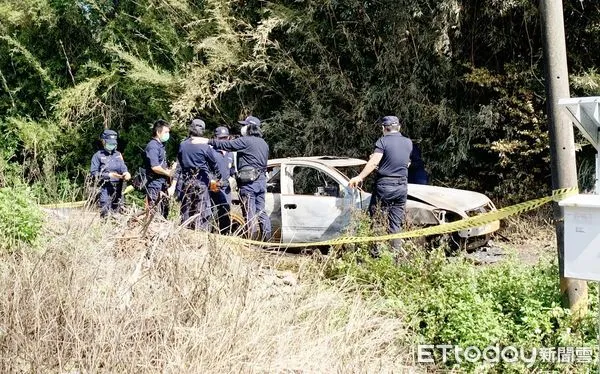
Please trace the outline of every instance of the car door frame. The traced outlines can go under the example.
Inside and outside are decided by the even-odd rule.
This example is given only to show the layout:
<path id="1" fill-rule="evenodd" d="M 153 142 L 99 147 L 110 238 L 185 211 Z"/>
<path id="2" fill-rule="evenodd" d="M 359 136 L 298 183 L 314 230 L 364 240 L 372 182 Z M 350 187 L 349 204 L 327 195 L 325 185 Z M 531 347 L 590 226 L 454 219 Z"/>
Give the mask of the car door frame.
<path id="1" fill-rule="evenodd" d="M 312 161 L 298 160 L 291 160 L 280 164 L 281 192 L 280 198 L 281 224 L 281 238 L 282 242 L 306 242 L 322 240 L 326 240 L 340 235 L 342 230 L 349 222 L 349 217 L 348 213 L 354 209 L 360 208 L 360 195 L 357 199 L 355 192 L 347 186 L 348 180 L 337 170 L 321 163 Z M 294 194 L 294 187 L 293 180 L 295 167 L 307 167 L 316 169 L 328 176 L 342 187 L 340 191 L 341 196 L 336 197 L 330 196 L 322 196 L 302 195 Z M 286 205 L 296 206 L 304 204 L 314 204 L 320 199 L 326 199 L 324 198 L 336 199 L 336 207 L 338 199 L 341 208 L 339 216 L 345 216 L 340 218 L 333 216 L 333 222 L 342 221 L 338 226 L 334 225 L 326 226 L 327 222 L 332 220 L 332 217 L 324 217 L 325 222 L 317 220 L 323 217 L 310 217 L 302 216 L 301 210 L 294 208 L 286 207 Z M 315 232 L 300 229 L 300 233 L 289 225 L 289 220 L 293 217 L 304 225 L 308 226 L 308 220 L 313 219 L 312 226 L 317 231 Z M 348 220 L 347 224 L 344 219 Z M 296 225 L 296 229 L 300 226 Z"/>

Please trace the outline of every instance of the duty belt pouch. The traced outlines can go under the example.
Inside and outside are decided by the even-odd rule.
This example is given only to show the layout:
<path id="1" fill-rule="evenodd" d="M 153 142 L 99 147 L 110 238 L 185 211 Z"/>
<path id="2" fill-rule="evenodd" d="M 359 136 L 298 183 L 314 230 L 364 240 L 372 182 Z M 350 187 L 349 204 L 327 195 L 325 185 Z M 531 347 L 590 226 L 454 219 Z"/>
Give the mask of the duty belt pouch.
<path id="1" fill-rule="evenodd" d="M 253 182 L 259 178 L 260 174 L 260 173 L 257 169 L 253 168 L 245 168 L 238 171 L 237 179 L 243 184 L 249 183 Z"/>

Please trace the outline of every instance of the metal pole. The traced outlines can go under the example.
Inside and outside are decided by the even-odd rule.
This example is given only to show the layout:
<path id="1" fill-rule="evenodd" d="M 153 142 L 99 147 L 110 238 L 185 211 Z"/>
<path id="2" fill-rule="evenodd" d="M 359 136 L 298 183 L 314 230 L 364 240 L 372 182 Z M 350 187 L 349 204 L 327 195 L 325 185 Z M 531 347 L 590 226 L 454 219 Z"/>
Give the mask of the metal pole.
<path id="1" fill-rule="evenodd" d="M 556 189 L 572 187 L 578 187 L 575 158 L 574 137 L 572 125 L 566 114 L 562 112 L 558 104 L 558 99 L 570 97 L 566 52 L 562 0 L 540 0 L 539 5 L 544 46 L 544 56 L 545 60 L 547 112 L 550 141 L 552 180 L 552 188 Z M 553 207 L 556 230 L 560 276 L 560 287 L 563 299 L 573 312 L 587 312 L 587 282 L 564 277 L 564 210 L 555 202 Z"/>

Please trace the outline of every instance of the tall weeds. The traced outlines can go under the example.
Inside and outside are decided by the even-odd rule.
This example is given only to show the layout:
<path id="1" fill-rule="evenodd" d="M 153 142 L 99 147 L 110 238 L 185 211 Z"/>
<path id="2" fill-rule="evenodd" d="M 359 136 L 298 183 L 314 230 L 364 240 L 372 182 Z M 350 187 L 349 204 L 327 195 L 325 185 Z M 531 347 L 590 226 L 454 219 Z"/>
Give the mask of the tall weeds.
<path id="1" fill-rule="evenodd" d="M 139 237 L 141 230 L 125 222 L 101 222 L 94 214 L 81 214 L 64 218 L 59 224 L 56 217 L 46 229 L 47 242 L 42 253 L 22 248 L 0 259 L 0 341 L 0 372 L 28 371 L 61 372 L 77 370 L 84 372 L 318 372 L 398 372 L 411 361 L 400 343 L 405 336 L 402 321 L 385 314 L 377 298 L 365 299 L 350 291 L 350 286 L 314 282 L 303 269 L 293 277 L 300 280 L 282 281 L 273 270 L 266 267 L 265 257 L 239 248 L 228 248 L 199 234 L 177 230 L 168 223 L 151 226 L 147 239 Z"/>

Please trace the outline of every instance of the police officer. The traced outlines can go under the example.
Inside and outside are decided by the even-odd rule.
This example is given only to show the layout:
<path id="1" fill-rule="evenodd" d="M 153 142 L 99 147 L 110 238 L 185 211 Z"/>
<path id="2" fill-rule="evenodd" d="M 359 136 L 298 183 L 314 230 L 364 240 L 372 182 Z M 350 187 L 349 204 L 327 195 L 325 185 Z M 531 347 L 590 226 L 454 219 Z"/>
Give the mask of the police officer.
<path id="1" fill-rule="evenodd" d="M 100 136 L 103 147 L 103 149 L 96 152 L 93 156 L 91 162 L 91 176 L 100 182 L 99 203 L 102 217 L 106 217 L 110 212 L 118 211 L 122 205 L 122 193 L 123 181 L 129 181 L 131 176 L 120 152 L 116 150 L 117 144 L 117 133 L 112 130 L 105 130 Z"/>
<path id="2" fill-rule="evenodd" d="M 417 144 L 413 142 L 413 150 L 410 157 L 411 161 L 410 166 L 408 170 L 408 183 L 419 184 L 428 184 L 428 175 L 425 169 L 420 148 Z"/>
<path id="3" fill-rule="evenodd" d="M 377 207 L 381 205 L 382 210 L 387 217 L 389 233 L 399 233 L 405 216 L 405 208 L 407 197 L 407 174 L 410 162 L 410 157 L 413 147 L 412 141 L 400 133 L 400 122 L 397 116 L 385 116 L 381 122 L 383 135 L 375 144 L 375 149 L 368 162 L 360 174 L 349 181 L 349 186 L 354 187 L 364 180 L 369 174 L 377 168 L 377 173 L 370 204 L 369 211 L 372 218 Z M 397 250 L 401 249 L 401 240 L 395 238 L 392 242 L 392 247 Z"/>
<path id="4" fill-rule="evenodd" d="M 174 174 L 174 170 L 168 168 L 166 153 L 164 144 L 169 140 L 170 134 L 170 125 L 165 121 L 161 119 L 156 121 L 153 126 L 153 137 L 148 143 L 145 148 L 144 157 L 144 164 L 146 171 L 147 182 L 145 187 L 146 191 L 147 204 L 150 209 L 156 209 L 166 220 L 169 212 L 169 196 L 175 188 L 169 189 L 169 184 Z"/>
<path id="5" fill-rule="evenodd" d="M 203 137 L 206 125 L 202 119 L 194 119 L 191 123 L 189 129 L 189 138 L 183 141 L 180 145 L 177 157 L 180 171 L 181 182 L 176 184 L 182 189 L 178 193 L 181 197 L 181 218 L 182 224 L 186 224 L 188 228 L 208 230 L 211 216 L 211 204 L 209 194 L 209 187 L 211 180 L 215 182 L 221 177 L 217 161 L 218 154 L 208 145 L 208 139 Z"/>
<path id="6" fill-rule="evenodd" d="M 213 139 L 209 142 L 215 149 L 233 152 L 237 152 L 237 168 L 236 179 L 242 204 L 242 210 L 248 226 L 251 238 L 255 238 L 258 232 L 257 219 L 260 226 L 263 240 L 269 240 L 271 236 L 271 221 L 265 210 L 266 181 L 266 172 L 269 153 L 269 145 L 262 139 L 261 122 L 257 117 L 249 116 L 243 121 L 238 122 L 243 125 L 241 129 L 241 137 L 233 140 L 217 140 Z"/>
<path id="7" fill-rule="evenodd" d="M 233 163 L 233 155 L 229 152 L 222 150 L 217 150 L 217 161 L 221 177 L 218 191 L 210 191 L 210 196 L 213 206 L 216 207 L 216 211 L 219 228 L 221 234 L 225 234 L 230 231 L 231 223 L 230 212 L 231 206 L 231 187 L 229 183 L 229 177 L 234 174 Z M 219 140 L 229 140 L 229 131 L 227 127 L 222 126 L 215 129 L 214 135 L 214 139 Z"/>

